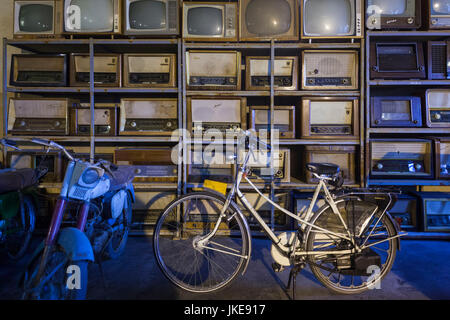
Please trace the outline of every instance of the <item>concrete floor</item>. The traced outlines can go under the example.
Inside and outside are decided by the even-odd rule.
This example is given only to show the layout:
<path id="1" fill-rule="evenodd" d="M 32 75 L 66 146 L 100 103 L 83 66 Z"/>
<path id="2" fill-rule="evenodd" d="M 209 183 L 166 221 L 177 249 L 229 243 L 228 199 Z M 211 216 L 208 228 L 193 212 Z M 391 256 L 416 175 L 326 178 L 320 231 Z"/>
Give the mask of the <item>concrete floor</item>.
<path id="1" fill-rule="evenodd" d="M 104 262 L 105 276 L 108 288 L 106 290 L 102 283 L 98 266 L 93 264 L 89 268 L 89 278 L 88 299 L 101 300 L 120 299 L 175 300 L 287 300 L 291 297 L 283 289 L 287 283 L 289 272 L 276 273 L 272 271 L 269 240 L 253 239 L 253 256 L 246 274 L 238 278 L 228 287 L 214 294 L 200 295 L 191 294 L 178 289 L 166 280 L 157 266 L 153 256 L 151 238 L 143 237 L 131 237 L 123 256 L 117 260 Z M 383 280 L 380 290 L 370 290 L 364 294 L 353 296 L 345 296 L 332 293 L 316 280 L 308 268 L 304 269 L 297 277 L 296 299 L 303 300 L 319 299 L 324 300 L 408 300 L 450 299 L 450 242 L 446 241 L 403 240 L 391 273 Z M 26 263 L 26 257 L 17 263 L 13 263 L 3 258 L 0 262 L 0 299 L 19 299 L 20 292 L 16 285 L 19 272 Z M 30 249 L 37 245 L 39 239 L 35 239 Z"/>

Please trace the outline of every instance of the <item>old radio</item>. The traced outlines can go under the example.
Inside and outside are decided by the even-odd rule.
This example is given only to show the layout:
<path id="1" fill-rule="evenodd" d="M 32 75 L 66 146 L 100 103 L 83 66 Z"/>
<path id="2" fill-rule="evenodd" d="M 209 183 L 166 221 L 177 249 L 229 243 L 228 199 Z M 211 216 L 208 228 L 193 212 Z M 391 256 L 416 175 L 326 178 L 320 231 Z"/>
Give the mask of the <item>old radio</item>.
<path id="1" fill-rule="evenodd" d="M 176 75 L 176 54 L 123 54 L 124 64 L 124 77 L 123 81 L 124 87 L 134 87 L 161 88 L 159 87 L 175 88 L 177 76 Z"/>
<path id="2" fill-rule="evenodd" d="M 216 150 L 218 149 L 207 150 L 203 149 L 198 150 L 193 148 L 189 154 L 188 152 L 188 163 L 187 168 L 188 182 L 193 183 L 202 183 L 205 179 L 228 183 L 233 183 L 236 172 L 236 168 L 235 159 L 231 159 L 228 155 L 234 155 L 234 148 Z"/>
<path id="3" fill-rule="evenodd" d="M 67 56 L 64 54 L 52 55 L 18 54 L 12 55 L 10 78 L 10 84 L 14 86 L 24 86 L 22 87 L 40 86 L 44 87 L 49 86 L 67 86 Z"/>
<path id="4" fill-rule="evenodd" d="M 422 192 L 417 194 L 420 198 L 423 217 L 423 221 L 424 231 L 431 232 L 450 231 L 450 197 L 448 193 L 434 192 Z"/>
<path id="5" fill-rule="evenodd" d="M 42 178 L 42 182 L 61 182 L 63 178 L 66 163 L 62 152 L 53 150 L 47 151 L 31 149 L 29 150 L 8 152 L 7 157 L 7 161 L 8 167 L 17 169 L 28 168 L 38 169 L 36 168 L 48 169 L 47 174 Z"/>
<path id="6" fill-rule="evenodd" d="M 425 10 L 428 16 L 428 27 L 431 29 L 450 29 L 450 6 L 448 0 L 428 0 L 426 4 L 427 8 Z"/>
<path id="7" fill-rule="evenodd" d="M 254 151 L 254 157 L 250 156 L 248 164 L 248 169 L 247 177 L 254 182 L 270 182 L 271 178 L 271 166 L 270 162 L 272 156 L 270 152 L 259 150 L 258 152 Z M 276 152 L 273 152 L 273 178 L 275 182 L 290 182 L 291 177 L 290 166 L 290 149 L 281 149 Z M 242 149 L 239 158 L 241 164 L 245 158 L 245 153 Z"/>
<path id="8" fill-rule="evenodd" d="M 418 230 L 419 226 L 418 225 L 417 213 L 418 207 L 417 198 L 411 195 L 405 194 L 397 195 L 397 199 L 393 207 L 389 211 L 390 215 L 395 219 L 403 230 Z"/>
<path id="9" fill-rule="evenodd" d="M 270 76 L 271 72 L 270 67 L 270 57 L 264 56 L 246 56 L 246 80 L 245 87 L 247 91 L 256 90 L 270 90 Z M 276 56 L 274 64 L 274 86 L 275 90 L 298 90 L 297 80 L 298 76 L 298 57 L 286 57 Z"/>
<path id="10" fill-rule="evenodd" d="M 108 161 L 112 163 L 114 162 L 114 155 L 111 153 L 98 153 L 96 149 L 96 153 L 94 155 L 93 161 L 96 162 L 101 161 L 99 160 L 104 160 Z M 79 159 L 83 159 L 85 161 L 89 161 L 92 159 L 90 153 L 86 152 L 72 152 L 72 154 L 75 158 Z"/>
<path id="11" fill-rule="evenodd" d="M 228 97 L 216 97 L 212 98 L 204 97 L 187 97 L 187 130 L 196 134 L 200 133 L 204 133 L 209 130 L 218 130 L 224 134 L 237 134 L 240 129 L 246 130 L 247 117 L 246 108 L 246 98 Z"/>
<path id="12" fill-rule="evenodd" d="M 380 29 L 417 29 L 421 27 L 421 4 L 422 0 L 397 0 L 393 1 L 377 0 L 367 0 L 366 5 L 367 28 L 375 30 Z"/>
<path id="13" fill-rule="evenodd" d="M 371 122 L 371 127 L 422 127 L 421 97 L 405 96 L 406 97 L 397 96 L 376 96 L 371 98 L 370 112 Z"/>
<path id="14" fill-rule="evenodd" d="M 450 138 L 439 137 L 441 138 L 435 138 L 435 157 L 436 179 L 450 179 Z"/>
<path id="15" fill-rule="evenodd" d="M 422 42 L 419 41 L 415 42 L 373 42 L 370 46 L 370 79 L 426 79 L 426 74 L 424 58 L 424 51 Z"/>
<path id="16" fill-rule="evenodd" d="M 134 182 L 176 182 L 178 179 L 178 166 L 172 162 L 172 149 L 169 147 L 151 147 L 147 148 L 136 148 L 116 149 L 114 152 L 114 163 L 119 165 L 133 166 L 135 173 L 135 177 Z"/>
<path id="17" fill-rule="evenodd" d="M 406 178 L 410 177 L 421 178 L 432 178 L 433 174 L 432 165 L 432 152 L 430 140 L 411 139 L 393 140 L 381 140 L 375 139 L 370 141 L 370 173 L 373 178 Z"/>
<path id="18" fill-rule="evenodd" d="M 48 98 L 10 98 L 9 103 L 8 131 L 15 135 L 69 135 L 68 108 L 73 103 L 70 99 Z"/>
<path id="19" fill-rule="evenodd" d="M 192 2 L 183 1 L 182 6 L 182 36 L 185 41 L 211 41 L 215 42 L 220 41 L 238 41 L 238 4 L 234 2 Z"/>
<path id="20" fill-rule="evenodd" d="M 338 97 L 334 98 L 326 97 L 308 97 L 302 99 L 302 138 L 327 139 L 358 139 L 359 135 L 359 99 L 352 97 Z"/>
<path id="21" fill-rule="evenodd" d="M 358 52 L 349 50 L 304 50 L 302 53 L 302 89 L 307 90 L 335 90 L 339 89 L 350 90 L 358 89 Z"/>
<path id="22" fill-rule="evenodd" d="M 245 193 L 245 197 L 246 199 L 258 213 L 263 219 L 266 224 L 270 225 L 272 222 L 272 205 L 265 199 L 257 193 Z M 274 208 L 273 220 L 275 228 L 279 230 L 289 228 L 292 221 L 292 219 L 282 211 L 277 208 Z M 274 196 L 273 201 L 277 204 L 284 209 L 289 210 L 289 195 L 286 193 L 275 193 Z M 250 228 L 259 228 L 260 225 L 250 212 L 248 212 L 242 202 L 238 199 L 237 203 L 244 214 L 249 224 Z M 270 194 L 263 193 L 266 197 L 270 199 Z"/>
<path id="23" fill-rule="evenodd" d="M 117 134 L 116 129 L 116 124 L 117 104 L 111 103 L 96 103 L 94 109 L 94 129 L 95 135 L 114 136 Z M 81 103 L 73 105 L 70 112 L 71 116 L 70 129 L 71 135 L 91 135 L 91 112 L 89 103 Z"/>
<path id="24" fill-rule="evenodd" d="M 207 51 L 191 50 L 186 52 L 186 79 L 187 89 L 192 90 L 200 89 L 221 90 L 241 90 L 241 53 L 237 51 Z"/>
<path id="25" fill-rule="evenodd" d="M 338 165 L 343 173 L 344 183 L 348 185 L 357 184 L 356 171 L 357 164 L 356 161 L 356 146 L 335 146 L 329 145 L 327 146 L 305 146 L 304 163 L 332 163 Z M 305 179 L 308 184 L 315 184 L 319 181 L 309 171 L 305 171 Z"/>
<path id="26" fill-rule="evenodd" d="M 279 138 L 284 139 L 291 139 L 295 138 L 295 106 L 274 106 L 274 129 L 279 131 Z M 270 125 L 270 107 L 266 106 L 249 106 L 249 127 L 259 132 L 261 130 L 267 130 L 267 137 L 269 137 Z"/>
<path id="27" fill-rule="evenodd" d="M 164 98 L 159 99 L 151 98 L 140 98 L 128 99 L 121 99 L 120 110 L 120 116 L 119 135 L 157 135 L 170 136 L 174 130 L 178 129 L 178 99 Z"/>
<path id="28" fill-rule="evenodd" d="M 445 41 L 428 41 L 428 79 L 431 80 L 450 79 L 450 40 Z"/>
<path id="29" fill-rule="evenodd" d="M 62 30 L 62 21 L 61 7 L 58 0 L 42 1 L 44 0 L 28 0 L 24 1 L 14 0 L 14 6 L 13 13 L 14 25 L 13 34 L 15 39 L 30 38 L 54 38 L 59 36 Z"/>
<path id="30" fill-rule="evenodd" d="M 105 87 L 121 87 L 121 54 L 96 54 L 94 57 L 94 86 Z M 85 87 L 90 85 L 90 58 L 89 54 L 71 54 L 70 86 L 81 87 Z"/>
<path id="31" fill-rule="evenodd" d="M 428 127 L 450 127 L 450 89 L 428 89 L 426 92 L 426 121 Z"/>
<path id="32" fill-rule="evenodd" d="M 133 212 L 133 218 L 132 229 L 143 229 L 150 226 L 154 225 L 162 212 L 170 203 L 176 199 L 176 194 L 171 192 L 163 192 L 142 190 L 138 189 L 139 190 L 135 190 L 135 201 L 132 206 Z"/>

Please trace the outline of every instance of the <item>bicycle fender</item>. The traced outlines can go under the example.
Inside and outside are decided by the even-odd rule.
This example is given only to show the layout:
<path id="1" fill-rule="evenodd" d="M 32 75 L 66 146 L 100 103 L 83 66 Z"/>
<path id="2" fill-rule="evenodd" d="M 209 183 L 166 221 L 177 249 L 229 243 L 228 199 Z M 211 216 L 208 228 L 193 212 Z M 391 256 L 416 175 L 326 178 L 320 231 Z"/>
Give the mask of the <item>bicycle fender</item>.
<path id="1" fill-rule="evenodd" d="M 57 242 L 63 249 L 72 261 L 78 261 L 83 260 L 94 261 L 94 255 L 92 247 L 90 242 L 86 235 L 83 232 L 76 228 L 70 227 L 62 229 L 58 238 Z"/>

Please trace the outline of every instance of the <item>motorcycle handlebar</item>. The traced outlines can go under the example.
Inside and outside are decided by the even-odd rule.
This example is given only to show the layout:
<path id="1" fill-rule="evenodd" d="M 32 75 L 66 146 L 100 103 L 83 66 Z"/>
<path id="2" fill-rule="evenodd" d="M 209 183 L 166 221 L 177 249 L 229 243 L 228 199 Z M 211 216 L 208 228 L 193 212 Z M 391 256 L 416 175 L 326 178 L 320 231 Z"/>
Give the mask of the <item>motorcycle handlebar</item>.
<path id="1" fill-rule="evenodd" d="M 39 138 L 32 138 L 31 142 L 38 144 L 49 147 L 50 148 L 58 149 L 64 152 L 65 155 L 71 160 L 75 159 L 70 155 L 70 154 L 64 147 L 53 141 Z"/>
<path id="2" fill-rule="evenodd" d="M 15 141 L 4 138 L 3 138 L 1 139 L 0 140 L 0 144 L 6 147 L 9 147 L 13 149 L 18 150 L 20 151 L 21 149 L 17 147 L 17 142 Z"/>

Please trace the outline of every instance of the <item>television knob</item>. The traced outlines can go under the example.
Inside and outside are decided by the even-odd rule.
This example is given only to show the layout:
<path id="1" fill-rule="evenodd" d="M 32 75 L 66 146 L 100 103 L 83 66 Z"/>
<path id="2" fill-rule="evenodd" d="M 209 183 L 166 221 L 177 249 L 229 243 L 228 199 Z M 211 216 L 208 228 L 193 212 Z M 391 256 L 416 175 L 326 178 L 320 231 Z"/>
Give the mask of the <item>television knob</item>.
<path id="1" fill-rule="evenodd" d="M 376 165 L 376 168 L 380 170 L 383 169 L 383 164 L 379 163 Z"/>
<path id="2" fill-rule="evenodd" d="M 372 69 L 374 71 L 378 71 L 378 66 L 373 66 Z"/>
<path id="3" fill-rule="evenodd" d="M 410 17 L 409 19 L 408 17 L 407 23 L 409 24 L 413 24 L 414 22 L 414 18 Z"/>

